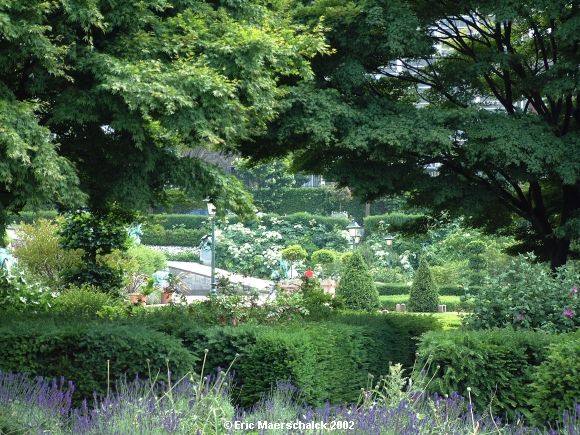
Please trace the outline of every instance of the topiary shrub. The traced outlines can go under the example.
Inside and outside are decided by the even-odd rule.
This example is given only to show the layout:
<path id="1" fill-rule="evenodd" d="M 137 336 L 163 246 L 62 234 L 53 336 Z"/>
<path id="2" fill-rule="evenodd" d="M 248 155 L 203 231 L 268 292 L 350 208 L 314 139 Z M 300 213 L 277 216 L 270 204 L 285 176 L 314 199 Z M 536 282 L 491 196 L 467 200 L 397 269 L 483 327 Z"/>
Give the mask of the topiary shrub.
<path id="1" fill-rule="evenodd" d="M 437 289 L 434 283 L 428 263 L 422 258 L 416 272 L 410 292 L 408 307 L 409 311 L 418 312 L 437 312 L 439 299 Z"/>
<path id="2" fill-rule="evenodd" d="M 290 263 L 291 267 L 292 272 L 292 265 L 298 262 L 307 258 L 308 254 L 306 250 L 300 245 L 295 244 L 286 247 L 281 251 L 281 255 L 282 259 L 286 260 Z"/>
<path id="3" fill-rule="evenodd" d="M 347 308 L 371 311 L 376 309 L 380 306 L 379 295 L 368 268 L 361 255 L 356 251 L 347 261 L 336 291 L 336 295 L 343 300 Z"/>
<path id="4" fill-rule="evenodd" d="M 548 358 L 537 369 L 533 386 L 532 400 L 534 416 L 539 423 L 548 422 L 556 423 L 562 421 L 563 412 L 574 408 L 580 397 L 580 334 L 576 333 L 570 339 L 550 345 Z"/>

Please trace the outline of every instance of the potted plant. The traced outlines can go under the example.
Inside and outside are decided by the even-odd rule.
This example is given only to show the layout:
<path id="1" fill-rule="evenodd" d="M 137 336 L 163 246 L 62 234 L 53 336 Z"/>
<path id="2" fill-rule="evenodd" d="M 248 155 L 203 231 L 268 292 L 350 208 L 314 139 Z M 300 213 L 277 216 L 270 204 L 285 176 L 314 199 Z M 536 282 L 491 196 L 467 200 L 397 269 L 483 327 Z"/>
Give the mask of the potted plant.
<path id="1" fill-rule="evenodd" d="M 153 278 L 148 278 L 145 285 L 143 285 L 145 278 L 142 276 L 135 276 L 132 282 L 129 287 L 132 291 L 128 294 L 130 303 L 137 304 L 146 305 L 147 298 L 154 290 L 154 284 L 155 282 Z"/>
<path id="2" fill-rule="evenodd" d="M 183 286 L 183 282 L 179 276 L 172 273 L 169 273 L 167 280 L 168 285 L 164 288 L 161 294 L 161 304 L 168 304 L 172 302 L 174 293 L 179 292 Z"/>

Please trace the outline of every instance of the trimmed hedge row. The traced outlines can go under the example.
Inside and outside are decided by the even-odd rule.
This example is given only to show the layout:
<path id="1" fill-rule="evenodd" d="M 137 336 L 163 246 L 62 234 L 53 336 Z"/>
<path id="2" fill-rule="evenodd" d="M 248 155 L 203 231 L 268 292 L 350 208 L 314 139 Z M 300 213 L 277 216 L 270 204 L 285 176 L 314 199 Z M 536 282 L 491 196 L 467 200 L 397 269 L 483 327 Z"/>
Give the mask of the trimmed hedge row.
<path id="1" fill-rule="evenodd" d="M 405 283 L 388 283 L 374 282 L 380 295 L 408 295 L 410 291 L 410 286 Z M 438 291 L 439 295 L 456 296 L 461 296 L 465 295 L 466 291 L 462 286 L 442 286 L 438 287 Z M 473 287 L 470 291 L 470 294 L 477 290 Z"/>
<path id="2" fill-rule="evenodd" d="M 176 378 L 182 376 L 194 368 L 197 358 L 183 347 L 179 340 L 141 325 L 125 325 L 117 323 L 57 320 L 44 319 L 40 320 L 18 321 L 0 326 L 0 368 L 5 371 L 29 373 L 50 377 L 63 377 L 75 381 L 75 398 L 90 397 L 93 391 L 104 392 L 107 388 L 107 361 L 110 362 L 111 382 L 122 375 L 132 380 L 137 374 L 160 373 L 159 379 L 165 380 L 168 367 Z"/>
<path id="3" fill-rule="evenodd" d="M 107 360 L 110 360 L 112 380 L 121 375 L 131 378 L 138 374 L 145 376 L 149 373 L 148 360 L 152 373 L 167 373 L 166 357 L 173 375 L 179 376 L 191 370 L 200 371 L 204 353 L 208 349 L 205 374 L 219 367 L 228 367 L 238 353 L 238 358 L 234 364 L 235 388 L 233 395 L 243 406 L 255 403 L 277 380 L 289 380 L 299 388 L 308 403 L 319 405 L 325 402 L 340 403 L 356 401 L 361 387 L 365 386 L 368 373 L 384 374 L 390 361 L 412 366 L 416 349 L 416 338 L 424 332 L 440 328 L 433 318 L 414 316 L 349 314 L 334 315 L 320 322 L 313 321 L 270 326 L 265 325 L 217 326 L 203 325 L 184 314 L 157 311 L 135 318 L 110 321 L 85 321 L 61 318 L 43 318 L 14 322 L 0 326 L 0 369 L 52 376 L 64 376 L 77 384 L 77 399 L 89 395 L 94 391 L 105 392 L 107 385 Z"/>
<path id="4" fill-rule="evenodd" d="M 368 235 L 378 231 L 381 225 L 388 225 L 388 232 L 407 231 L 411 231 L 420 232 L 425 229 L 427 222 L 428 224 L 429 217 L 422 214 L 408 214 L 400 212 L 394 212 L 378 215 L 372 215 L 364 218 L 364 224 L 365 234 Z"/>
<path id="5" fill-rule="evenodd" d="M 447 311 L 471 311 L 473 308 L 473 302 L 468 300 L 466 301 L 461 301 L 459 296 L 439 295 L 439 304 L 443 304 L 447 306 Z M 407 309 L 409 302 L 409 294 L 402 294 L 398 295 L 385 295 L 380 297 L 380 301 L 382 309 L 393 311 L 395 310 L 397 304 L 407 304 Z"/>
<path id="6" fill-rule="evenodd" d="M 547 421 L 560 421 L 564 410 L 573 408 L 575 399 L 580 398 L 580 333 L 552 335 L 538 332 L 504 329 L 481 331 L 460 331 L 430 332 L 421 337 L 418 353 L 418 367 L 425 367 L 425 377 L 430 380 L 428 389 L 437 393 L 449 394 L 456 391 L 467 397 L 469 387 L 473 402 L 479 410 L 489 409 L 490 403 L 495 413 L 506 413 L 511 416 L 519 413 L 540 423 Z"/>
<path id="7" fill-rule="evenodd" d="M 197 247 L 199 245 L 201 238 L 209 233 L 203 229 L 197 229 L 179 228 L 168 230 L 159 225 L 145 227 L 141 238 L 141 242 L 146 245 L 171 246 Z"/>
<path id="8" fill-rule="evenodd" d="M 265 212 L 285 215 L 304 211 L 314 214 L 329 215 L 333 212 L 341 211 L 346 212 L 360 223 L 365 213 L 365 204 L 354 198 L 345 198 L 342 193 L 327 187 L 317 188 L 288 188 L 276 193 L 276 197 L 272 198 L 272 192 L 268 189 L 256 189 L 252 191 L 256 207 Z M 403 201 L 399 198 L 393 198 L 376 201 L 371 204 L 371 214 L 377 214 L 402 207 Z"/>
<path id="9" fill-rule="evenodd" d="M 13 224 L 29 224 L 39 219 L 48 219 L 50 220 L 56 218 L 58 214 L 56 210 L 40 210 L 38 211 L 28 211 L 22 212 L 16 215 L 11 215 L 9 218 L 9 222 Z"/>

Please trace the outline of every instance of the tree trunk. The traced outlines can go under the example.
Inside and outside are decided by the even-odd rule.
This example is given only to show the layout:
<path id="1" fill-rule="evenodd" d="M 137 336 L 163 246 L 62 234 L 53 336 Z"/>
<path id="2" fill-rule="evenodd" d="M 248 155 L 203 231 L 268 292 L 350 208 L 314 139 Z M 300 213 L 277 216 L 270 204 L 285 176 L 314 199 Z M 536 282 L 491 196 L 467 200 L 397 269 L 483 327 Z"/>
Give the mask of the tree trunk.
<path id="1" fill-rule="evenodd" d="M 550 248 L 549 254 L 550 254 L 551 269 L 554 271 L 558 268 L 566 264 L 568 257 L 570 245 L 570 239 L 557 239 L 552 242 Z"/>

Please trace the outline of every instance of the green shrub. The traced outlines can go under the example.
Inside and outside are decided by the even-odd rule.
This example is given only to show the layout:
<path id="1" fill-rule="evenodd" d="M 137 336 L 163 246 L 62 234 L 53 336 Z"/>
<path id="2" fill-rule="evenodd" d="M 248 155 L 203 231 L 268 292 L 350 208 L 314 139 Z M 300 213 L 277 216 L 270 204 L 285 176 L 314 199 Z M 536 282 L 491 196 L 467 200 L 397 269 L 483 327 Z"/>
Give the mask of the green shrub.
<path id="1" fill-rule="evenodd" d="M 63 248 L 60 243 L 59 231 L 60 221 L 43 219 L 39 219 L 31 224 L 24 224 L 17 228 L 17 233 L 20 239 L 14 250 L 14 254 L 20 264 L 30 275 L 34 279 L 55 290 L 62 286 L 63 272 L 73 269 L 79 266 L 82 260 L 83 251 L 79 249 L 69 250 Z"/>
<path id="2" fill-rule="evenodd" d="M 464 300 L 459 296 L 447 296 L 439 296 L 439 303 L 447 306 L 447 311 L 470 311 L 474 308 L 471 300 Z M 380 296 L 381 308 L 389 310 L 395 310 L 397 304 L 409 304 L 409 294 L 400 294 L 398 295 L 388 295 Z"/>
<path id="3" fill-rule="evenodd" d="M 550 346 L 547 358 L 537 369 L 534 379 L 532 398 L 531 402 L 533 406 L 534 416 L 539 423 L 549 421 L 553 423 L 561 422 L 563 411 L 573 409 L 580 398 L 580 334 L 576 333 L 568 339 L 555 343 Z"/>
<path id="4" fill-rule="evenodd" d="M 361 255 L 356 251 L 347 261 L 336 291 L 336 296 L 344 300 L 345 305 L 351 309 L 368 310 L 370 311 L 379 308 L 379 296 L 368 268 Z"/>
<path id="5" fill-rule="evenodd" d="M 331 322 L 321 322 L 292 325 L 274 328 L 260 329 L 256 337 L 256 342 L 249 354 L 240 360 L 238 372 L 240 376 L 245 404 L 254 403 L 278 380 L 289 380 L 300 389 L 302 397 L 310 404 L 320 405 L 327 401 L 334 403 L 354 402 L 367 379 L 367 372 L 359 366 L 367 359 L 369 339 L 364 336 L 363 328 Z"/>
<path id="6" fill-rule="evenodd" d="M 424 229 L 428 220 L 427 216 L 420 214 L 409 214 L 397 212 L 379 215 L 369 216 L 364 218 L 363 225 L 365 229 L 365 235 L 369 236 L 374 233 L 379 232 L 393 232 L 417 230 Z"/>
<path id="7" fill-rule="evenodd" d="M 204 215 L 180 214 L 156 214 L 150 216 L 152 223 L 159 225 L 168 230 L 178 227 L 189 229 L 194 229 L 198 230 L 203 229 L 207 226 L 208 216 Z"/>
<path id="8" fill-rule="evenodd" d="M 207 231 L 203 229 L 191 229 L 179 227 L 172 229 L 165 229 L 160 225 L 144 226 L 141 242 L 146 245 L 167 246 L 177 246 L 196 247 L 199 245 L 201 238 L 207 235 Z"/>
<path id="9" fill-rule="evenodd" d="M 437 312 L 438 306 L 438 294 L 437 289 L 433 281 L 429 266 L 426 261 L 422 259 L 417 270 L 411 287 L 408 307 L 409 311 L 416 312 Z"/>
<path id="10" fill-rule="evenodd" d="M 377 377 L 384 374 L 388 371 L 388 362 L 400 363 L 406 368 L 412 368 L 415 362 L 417 349 L 417 338 L 427 331 L 440 330 L 441 326 L 437 319 L 432 316 L 394 313 L 387 314 L 352 312 L 332 313 L 328 320 L 334 322 L 363 328 L 363 335 L 371 339 L 368 348 L 367 361 L 365 366 L 367 371 Z"/>
<path id="11" fill-rule="evenodd" d="M 58 215 L 57 210 L 39 210 L 37 211 L 30 211 L 22 212 L 16 215 L 11 216 L 9 220 L 13 224 L 31 224 L 40 219 L 51 220 L 55 219 Z"/>
<path id="12" fill-rule="evenodd" d="M 15 268 L 8 270 L 0 267 L 0 313 L 4 314 L 12 312 L 26 312 L 35 313 L 47 311 L 50 307 L 54 299 L 55 294 L 47 287 L 34 281 L 29 281 L 25 273 Z"/>
<path id="13" fill-rule="evenodd" d="M 410 290 L 410 286 L 405 283 L 385 283 L 375 282 L 376 287 L 379 295 L 395 295 L 408 294 Z"/>
<path id="14" fill-rule="evenodd" d="M 166 267 L 166 258 L 164 254 L 142 245 L 131 246 L 127 252 L 127 254 L 131 260 L 135 263 L 134 271 L 137 272 L 149 275 Z"/>
<path id="15" fill-rule="evenodd" d="M 314 264 L 327 265 L 337 261 L 338 255 L 336 251 L 328 249 L 321 249 L 312 253 L 311 259 Z"/>
<path id="16" fill-rule="evenodd" d="M 111 306 L 118 302 L 109 295 L 90 285 L 84 285 L 79 287 L 71 287 L 67 289 L 54 299 L 53 306 L 53 311 L 64 315 L 79 316 L 96 317 L 97 313 L 106 306 Z"/>
<path id="17" fill-rule="evenodd" d="M 548 346 L 551 342 L 561 340 L 561 336 L 529 331 L 516 331 L 507 329 L 484 331 L 461 331 L 429 332 L 422 337 L 419 345 L 417 367 L 425 368 L 427 380 L 433 378 L 428 387 L 429 391 L 447 394 L 454 392 L 467 396 L 469 386 L 472 398 L 478 410 L 485 411 L 491 405 L 494 412 L 507 413 L 513 416 L 515 412 L 521 412 L 530 417 L 531 401 L 535 369 L 548 358 Z M 558 372 L 552 372 L 552 376 L 559 376 Z"/>
<path id="18" fill-rule="evenodd" d="M 580 282 L 580 271 L 572 261 L 565 267 L 560 268 L 555 274 L 551 272 L 548 265 L 533 262 L 533 258 L 527 258 L 522 256 L 513 260 L 505 270 L 500 270 L 496 275 L 489 278 L 485 286 L 474 293 L 474 313 L 466 319 L 466 326 L 472 329 L 484 329 L 511 326 L 517 329 L 526 329 L 543 330 L 549 332 L 564 332 L 573 331 L 580 327 L 580 296 L 577 289 Z"/>
<path id="19" fill-rule="evenodd" d="M 159 372 L 159 379 L 166 379 L 168 366 L 174 378 L 178 378 L 192 370 L 197 359 L 181 345 L 180 340 L 152 330 L 138 324 L 125 325 L 121 323 L 76 321 L 68 319 L 66 323 L 56 322 L 49 319 L 39 319 L 35 321 L 14 322 L 0 326 L 0 368 L 6 371 L 30 373 L 51 377 L 64 377 L 76 383 L 76 398 L 90 397 L 93 391 L 104 393 L 107 389 L 107 361 L 109 361 L 111 382 L 120 377 L 132 379 L 137 375 L 141 377 L 156 376 Z"/>

